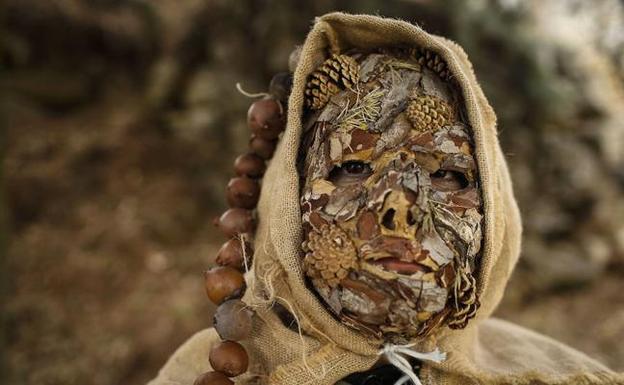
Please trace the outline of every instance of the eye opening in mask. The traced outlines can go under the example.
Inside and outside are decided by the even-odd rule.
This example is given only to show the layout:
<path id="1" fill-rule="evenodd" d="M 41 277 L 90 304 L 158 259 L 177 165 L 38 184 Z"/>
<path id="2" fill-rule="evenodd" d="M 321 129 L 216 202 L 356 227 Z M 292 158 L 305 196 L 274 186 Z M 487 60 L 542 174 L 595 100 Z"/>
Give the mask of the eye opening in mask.
<path id="1" fill-rule="evenodd" d="M 352 160 L 334 166 L 329 174 L 329 180 L 336 185 L 342 185 L 360 182 L 366 180 L 372 173 L 372 167 L 367 163 L 362 161 Z"/>
<path id="2" fill-rule="evenodd" d="M 461 172 L 453 170 L 438 169 L 437 171 L 430 174 L 431 184 L 434 189 L 445 192 L 462 190 L 470 185 L 469 181 L 465 174 Z"/>

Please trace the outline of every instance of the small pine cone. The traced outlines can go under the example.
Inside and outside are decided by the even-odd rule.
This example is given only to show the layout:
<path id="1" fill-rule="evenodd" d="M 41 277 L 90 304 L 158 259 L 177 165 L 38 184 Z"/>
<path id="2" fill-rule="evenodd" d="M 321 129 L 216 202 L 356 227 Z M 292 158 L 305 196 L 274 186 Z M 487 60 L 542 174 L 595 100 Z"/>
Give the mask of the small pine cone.
<path id="1" fill-rule="evenodd" d="M 336 225 L 326 225 L 321 228 L 319 232 L 310 232 L 307 245 L 311 252 L 306 254 L 304 261 L 304 267 L 307 275 L 313 279 L 320 279 L 324 281 L 331 287 L 336 287 L 342 279 L 346 277 L 349 270 L 357 267 L 356 249 L 346 233 Z"/>
<path id="2" fill-rule="evenodd" d="M 409 50 L 410 57 L 421 65 L 429 69 L 437 74 L 441 79 L 446 80 L 450 80 L 450 73 L 444 60 L 438 55 L 428 50 L 421 48 L 414 48 Z"/>
<path id="3" fill-rule="evenodd" d="M 476 281 L 472 274 L 463 269 L 459 273 L 458 280 L 458 286 L 455 299 L 457 306 L 451 314 L 449 318 L 448 326 L 452 329 L 461 329 L 465 328 L 469 320 L 475 317 L 476 313 L 480 306 L 480 304 L 476 292 Z"/>
<path id="4" fill-rule="evenodd" d="M 417 130 L 422 132 L 432 130 L 437 130 L 452 123 L 454 116 L 453 108 L 448 103 L 441 99 L 434 96 L 426 95 L 413 95 L 407 109 L 407 116 L 413 127 Z"/>
<path id="5" fill-rule="evenodd" d="M 328 102 L 330 98 L 342 89 L 348 88 L 352 88 L 357 84 L 359 77 L 359 65 L 352 57 L 345 55 L 338 55 L 334 54 L 329 58 L 317 69 L 310 75 L 305 91 L 306 101 L 306 105 L 313 110 L 318 110 L 324 107 Z"/>

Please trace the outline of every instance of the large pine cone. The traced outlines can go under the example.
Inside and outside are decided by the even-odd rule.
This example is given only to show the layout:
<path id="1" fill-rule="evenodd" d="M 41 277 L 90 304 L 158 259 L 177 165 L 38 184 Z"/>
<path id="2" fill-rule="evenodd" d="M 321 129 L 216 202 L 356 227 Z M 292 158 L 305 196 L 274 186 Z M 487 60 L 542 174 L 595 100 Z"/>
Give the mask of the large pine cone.
<path id="1" fill-rule="evenodd" d="M 330 98 L 342 89 L 355 87 L 359 78 L 359 66 L 355 60 L 349 56 L 332 54 L 320 67 L 311 74 L 306 86 L 305 94 L 306 98 L 306 105 L 313 110 L 318 110 L 324 107 L 328 102 Z"/>
<path id="2" fill-rule="evenodd" d="M 306 255 L 304 261 L 304 267 L 308 276 L 314 280 L 320 280 L 326 283 L 331 287 L 337 286 L 339 282 L 347 276 L 349 270 L 355 268 L 357 265 L 356 249 L 346 233 L 336 225 L 329 225 L 321 227 L 320 232 L 310 232 L 306 246 L 309 251 Z"/>
<path id="3" fill-rule="evenodd" d="M 421 48 L 413 48 L 409 50 L 409 55 L 422 66 L 426 67 L 437 74 L 441 79 L 446 80 L 450 80 L 450 73 L 444 60 L 438 55 L 428 50 Z"/>
<path id="4" fill-rule="evenodd" d="M 414 128 L 421 131 L 437 130 L 453 123 L 454 114 L 453 109 L 448 103 L 441 99 L 434 96 L 426 95 L 413 95 L 411 100 L 407 108 L 407 115 L 409 120 Z"/>
<path id="5" fill-rule="evenodd" d="M 465 269 L 461 269 L 458 278 L 458 286 L 456 289 L 455 296 L 450 300 L 456 302 L 451 304 L 454 308 L 454 310 L 448 318 L 448 326 L 452 329 L 461 329 L 465 328 L 469 320 L 475 317 L 477 311 L 480 306 L 476 291 L 476 281 L 472 274 Z"/>

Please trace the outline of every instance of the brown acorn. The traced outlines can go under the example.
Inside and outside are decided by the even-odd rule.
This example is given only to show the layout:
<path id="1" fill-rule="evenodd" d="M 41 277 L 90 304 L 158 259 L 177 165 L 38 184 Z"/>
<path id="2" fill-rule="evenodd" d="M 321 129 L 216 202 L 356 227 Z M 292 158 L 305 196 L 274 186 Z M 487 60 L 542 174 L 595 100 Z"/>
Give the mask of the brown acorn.
<path id="1" fill-rule="evenodd" d="M 213 323 L 215 329 L 222 340 L 239 341 L 246 339 L 251 334 L 252 326 L 252 312 L 245 303 L 236 299 L 226 301 L 219 306 L 216 311 L 214 316 Z"/>
<path id="2" fill-rule="evenodd" d="M 288 72 L 281 72 L 274 75 L 270 82 L 269 88 L 269 92 L 273 97 L 282 102 L 286 102 L 290 93 L 292 86 L 292 75 Z"/>
<path id="3" fill-rule="evenodd" d="M 268 140 L 255 135 L 252 135 L 249 145 L 250 149 L 257 155 L 263 159 L 267 160 L 272 157 L 276 147 L 277 142 L 274 140 Z"/>
<path id="4" fill-rule="evenodd" d="M 230 341 L 223 341 L 212 347 L 209 356 L 209 360 L 212 367 L 215 370 L 223 373 L 229 377 L 237 376 L 243 373 L 247 370 L 249 360 L 248 355 L 243 346 L 236 342 Z"/>
<path id="5" fill-rule="evenodd" d="M 193 385 L 234 385 L 234 382 L 227 377 L 226 375 L 220 372 L 206 372 L 197 377 L 198 378 L 194 381 Z"/>
<path id="6" fill-rule="evenodd" d="M 284 123 L 279 103 L 275 99 L 269 98 L 265 98 L 252 103 L 248 111 L 247 118 L 248 126 L 253 133 L 258 136 L 268 140 L 272 140 L 276 139 L 284 128 Z"/>
<path id="7" fill-rule="evenodd" d="M 244 268 L 246 257 L 248 266 L 251 262 L 251 259 L 253 255 L 253 250 L 250 243 L 246 241 L 242 241 L 237 238 L 232 238 L 223 244 L 217 254 L 216 259 L 217 264 L 221 266 L 228 266 L 239 270 Z"/>
<path id="8" fill-rule="evenodd" d="M 247 153 L 241 155 L 237 157 L 234 163 L 234 169 L 235 173 L 239 176 L 246 176 L 252 178 L 257 178 L 261 177 L 264 173 L 266 168 L 265 161 L 259 156 L 253 153 Z"/>
<path id="9" fill-rule="evenodd" d="M 239 298 L 244 294 L 245 284 L 243 274 L 237 270 L 226 266 L 221 266 L 217 267 L 214 267 L 209 270 L 204 272 L 204 276 L 205 290 L 208 297 L 212 302 L 218 305 L 231 298 Z"/>
<path id="10" fill-rule="evenodd" d="M 249 209 L 253 209 L 257 203 L 260 192 L 260 188 L 256 180 L 254 180 L 245 176 L 232 178 L 228 183 L 226 195 L 228 203 L 231 207 L 235 207 Z"/>
<path id="11" fill-rule="evenodd" d="M 227 237 L 234 237 L 240 234 L 251 233 L 255 230 L 255 223 L 251 211 L 241 208 L 232 208 L 225 211 L 217 221 L 218 226 Z"/>

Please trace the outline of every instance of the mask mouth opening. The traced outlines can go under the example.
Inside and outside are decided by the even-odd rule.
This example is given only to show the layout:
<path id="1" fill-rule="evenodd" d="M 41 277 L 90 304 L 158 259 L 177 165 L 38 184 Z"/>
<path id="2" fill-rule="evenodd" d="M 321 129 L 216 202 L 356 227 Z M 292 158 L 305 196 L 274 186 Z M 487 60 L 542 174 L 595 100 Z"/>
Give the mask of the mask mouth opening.
<path id="1" fill-rule="evenodd" d="M 387 257 L 372 261 L 367 263 L 380 267 L 389 272 L 395 273 L 401 275 L 408 276 L 412 276 L 418 273 L 428 273 L 433 271 L 424 265 L 416 262 L 411 262 L 405 261 L 395 257 Z"/>

